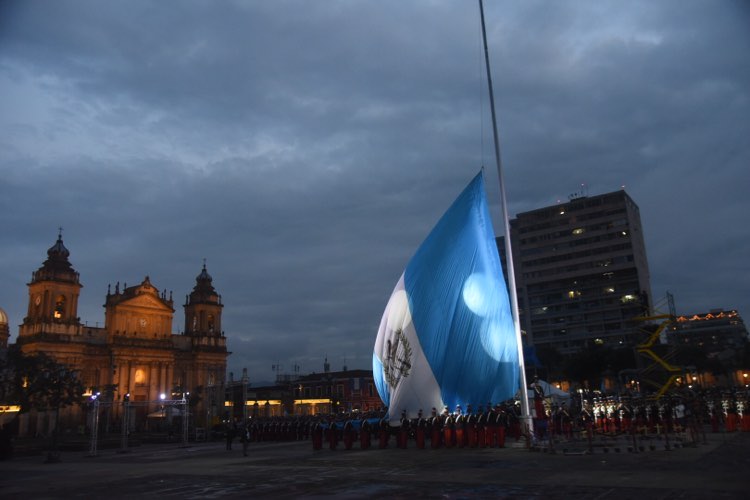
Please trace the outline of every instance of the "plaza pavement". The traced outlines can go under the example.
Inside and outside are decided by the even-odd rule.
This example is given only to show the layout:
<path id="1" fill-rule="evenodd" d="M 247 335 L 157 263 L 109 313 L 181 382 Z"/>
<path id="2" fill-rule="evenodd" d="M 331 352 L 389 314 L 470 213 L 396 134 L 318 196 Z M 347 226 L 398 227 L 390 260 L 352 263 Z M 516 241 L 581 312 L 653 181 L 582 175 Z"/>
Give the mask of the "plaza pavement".
<path id="1" fill-rule="evenodd" d="M 63 452 L 59 463 L 45 463 L 44 455 L 26 456 L 0 462 L 0 498 L 44 499 L 49 498 L 175 498 L 192 499 L 215 498 L 273 498 L 277 499 L 352 498 L 487 498 L 510 499 L 530 498 L 621 499 L 750 499 L 750 433 L 706 434 L 706 441 L 694 447 L 674 447 L 674 440 L 667 452 L 664 441 L 644 441 L 644 452 L 628 452 L 625 442 L 594 442 L 593 453 L 588 453 L 587 443 L 580 442 L 534 451 L 521 447 L 497 449 L 415 449 L 412 442 L 407 450 L 393 448 L 361 450 L 312 450 L 310 442 L 253 443 L 246 458 L 238 442 L 228 452 L 223 442 L 196 443 L 187 447 L 171 444 L 137 446 L 124 453 L 111 449 L 100 449 L 94 458 L 84 452 Z"/>

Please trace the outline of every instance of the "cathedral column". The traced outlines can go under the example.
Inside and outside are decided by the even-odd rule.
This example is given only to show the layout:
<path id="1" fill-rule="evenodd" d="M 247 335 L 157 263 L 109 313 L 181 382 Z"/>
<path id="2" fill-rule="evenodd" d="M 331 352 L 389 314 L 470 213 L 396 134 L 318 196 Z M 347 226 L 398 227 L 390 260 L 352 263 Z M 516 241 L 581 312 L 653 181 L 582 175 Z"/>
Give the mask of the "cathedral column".
<path id="1" fill-rule="evenodd" d="M 171 388 L 167 387 L 166 378 L 166 374 L 167 372 L 166 367 L 166 363 L 160 361 L 160 384 L 161 390 L 160 388 L 161 393 L 166 394 L 167 399 L 171 399 Z"/>
<path id="2" fill-rule="evenodd" d="M 123 398 L 128 391 L 127 384 L 128 367 L 126 361 L 121 358 L 117 363 L 118 376 L 117 379 L 117 392 L 118 398 L 113 403 L 115 408 L 119 408 L 114 412 L 122 417 L 122 412 L 121 410 L 124 399 Z"/>
<path id="3" fill-rule="evenodd" d="M 165 364 L 166 370 L 166 376 L 167 390 L 170 394 L 170 398 L 171 397 L 171 393 L 174 386 L 173 380 L 174 372 L 174 367 L 171 363 L 167 363 Z"/>
<path id="4" fill-rule="evenodd" d="M 150 373 L 149 378 L 149 393 L 148 398 L 153 401 L 158 400 L 160 395 L 158 387 L 158 368 L 156 362 L 151 362 L 149 365 L 149 369 Z"/>
<path id="5" fill-rule="evenodd" d="M 135 390 L 135 376 L 136 368 L 135 363 L 131 362 L 129 362 L 129 381 L 128 390 L 134 392 Z M 131 387 L 132 384 L 132 389 Z"/>

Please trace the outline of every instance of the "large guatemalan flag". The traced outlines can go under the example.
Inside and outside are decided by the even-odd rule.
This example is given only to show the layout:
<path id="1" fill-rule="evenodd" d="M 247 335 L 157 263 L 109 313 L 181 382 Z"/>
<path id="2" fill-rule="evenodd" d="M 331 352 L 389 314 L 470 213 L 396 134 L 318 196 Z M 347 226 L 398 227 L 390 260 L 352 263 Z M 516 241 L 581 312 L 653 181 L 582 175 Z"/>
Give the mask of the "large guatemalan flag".
<path id="1" fill-rule="evenodd" d="M 439 413 L 447 406 L 452 412 L 458 404 L 465 410 L 468 404 L 476 408 L 490 402 L 494 404 L 512 398 L 519 388 L 519 365 L 517 344 L 508 295 L 485 195 L 483 175 L 481 171 L 466 188 L 442 217 L 408 263 L 387 304 L 380 325 L 373 353 L 373 373 L 379 395 L 389 410 L 390 421 L 396 426 L 403 410 L 413 419 L 421 408 L 426 416 L 435 407 Z"/>

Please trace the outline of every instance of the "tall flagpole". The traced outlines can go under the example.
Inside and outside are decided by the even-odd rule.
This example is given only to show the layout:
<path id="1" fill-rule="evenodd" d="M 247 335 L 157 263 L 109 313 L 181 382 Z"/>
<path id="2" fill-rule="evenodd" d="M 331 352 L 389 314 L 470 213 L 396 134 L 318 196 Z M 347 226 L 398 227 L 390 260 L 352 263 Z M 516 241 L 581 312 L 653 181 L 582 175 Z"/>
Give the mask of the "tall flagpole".
<path id="1" fill-rule="evenodd" d="M 491 75 L 483 7 L 483 1 L 479 0 L 479 3 L 486 69 L 488 82 L 492 121 L 496 162 L 500 185 L 502 216 L 505 234 L 504 238 L 510 300 L 518 351 L 520 378 L 520 388 L 522 408 L 522 418 L 525 423 L 526 431 L 533 437 L 533 423 L 530 412 L 527 382 L 525 372 L 525 365 L 518 307 L 518 303 L 510 235 L 510 228 L 504 184 L 504 178 L 501 163 L 500 150 L 492 81 Z"/>

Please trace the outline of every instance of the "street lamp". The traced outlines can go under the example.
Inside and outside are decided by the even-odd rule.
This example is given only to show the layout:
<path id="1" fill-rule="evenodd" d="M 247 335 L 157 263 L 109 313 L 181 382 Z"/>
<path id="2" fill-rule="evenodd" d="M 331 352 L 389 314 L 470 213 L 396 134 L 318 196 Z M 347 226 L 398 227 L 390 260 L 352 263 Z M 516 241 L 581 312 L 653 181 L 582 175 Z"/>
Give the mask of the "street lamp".
<path id="1" fill-rule="evenodd" d="M 123 397 L 123 403 L 122 420 L 121 424 L 122 428 L 121 431 L 121 448 L 120 452 L 124 453 L 128 451 L 129 418 L 129 407 L 130 393 L 126 393 Z"/>
<path id="2" fill-rule="evenodd" d="M 187 447 L 189 439 L 189 398 L 190 392 L 187 392 L 183 394 L 181 407 L 183 408 L 183 446 Z"/>

